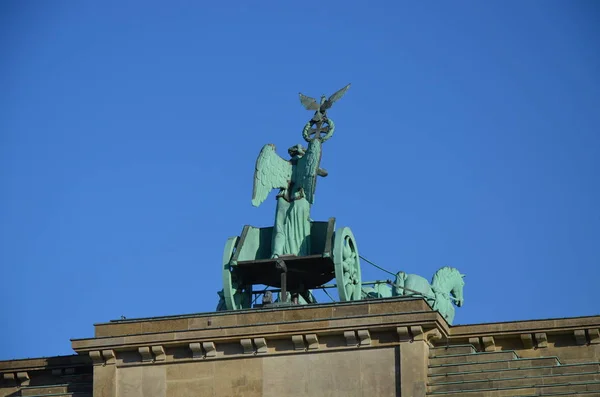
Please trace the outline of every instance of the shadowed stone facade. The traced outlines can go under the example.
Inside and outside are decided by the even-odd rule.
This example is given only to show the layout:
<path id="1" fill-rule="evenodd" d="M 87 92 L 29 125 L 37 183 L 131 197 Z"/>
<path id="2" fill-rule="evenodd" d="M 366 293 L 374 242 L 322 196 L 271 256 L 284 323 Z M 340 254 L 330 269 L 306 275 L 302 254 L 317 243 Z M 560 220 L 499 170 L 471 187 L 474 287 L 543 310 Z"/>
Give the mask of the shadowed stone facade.
<path id="1" fill-rule="evenodd" d="M 409 396 L 442 395 L 467 396 L 600 395 L 600 316 L 545 320 L 450 326 L 421 299 L 405 298 L 238 311 L 115 321 L 95 325 L 95 337 L 72 340 L 73 356 L 7 361 L 0 362 L 0 396 L 91 396 L 95 397 L 264 396 Z"/>

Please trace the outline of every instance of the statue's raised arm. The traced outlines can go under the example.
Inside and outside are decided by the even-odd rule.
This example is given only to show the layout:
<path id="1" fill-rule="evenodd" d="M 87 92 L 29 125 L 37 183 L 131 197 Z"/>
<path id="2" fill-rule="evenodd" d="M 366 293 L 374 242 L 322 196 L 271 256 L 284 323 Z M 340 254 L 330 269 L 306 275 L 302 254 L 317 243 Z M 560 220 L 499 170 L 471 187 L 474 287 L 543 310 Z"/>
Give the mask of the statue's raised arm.
<path id="1" fill-rule="evenodd" d="M 267 144 L 262 149 L 256 162 L 252 199 L 252 204 L 257 207 L 266 199 L 271 190 L 276 189 L 288 189 L 292 178 L 292 164 L 279 156 L 275 151 L 275 145 L 271 144 Z"/>

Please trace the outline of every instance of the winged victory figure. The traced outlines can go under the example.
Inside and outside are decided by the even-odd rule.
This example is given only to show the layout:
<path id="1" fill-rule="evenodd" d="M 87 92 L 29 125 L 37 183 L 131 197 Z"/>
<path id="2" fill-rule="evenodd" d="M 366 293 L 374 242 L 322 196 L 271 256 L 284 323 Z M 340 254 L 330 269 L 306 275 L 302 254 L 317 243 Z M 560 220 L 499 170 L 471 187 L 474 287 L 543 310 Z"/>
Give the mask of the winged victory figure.
<path id="1" fill-rule="evenodd" d="M 315 110 L 315 114 L 313 116 L 312 121 L 317 122 L 327 119 L 326 111 L 332 107 L 333 103 L 340 99 L 346 92 L 350 87 L 350 83 L 344 87 L 333 94 L 327 99 L 325 95 L 321 96 L 320 102 L 313 98 L 306 96 L 301 93 L 299 93 L 301 104 L 308 110 Z"/>
<path id="2" fill-rule="evenodd" d="M 290 160 L 285 160 L 275 152 L 275 145 L 269 143 L 263 147 L 257 159 L 255 170 L 252 200 L 252 204 L 257 207 L 266 199 L 272 189 L 278 189 L 275 222 L 273 231 L 272 256 L 274 258 L 284 255 L 293 255 L 302 256 L 310 254 L 310 233 L 311 229 L 310 210 L 314 200 L 317 176 L 327 176 L 327 172 L 319 167 L 321 158 L 322 139 L 311 139 L 306 150 L 300 143 L 288 149 Z"/>

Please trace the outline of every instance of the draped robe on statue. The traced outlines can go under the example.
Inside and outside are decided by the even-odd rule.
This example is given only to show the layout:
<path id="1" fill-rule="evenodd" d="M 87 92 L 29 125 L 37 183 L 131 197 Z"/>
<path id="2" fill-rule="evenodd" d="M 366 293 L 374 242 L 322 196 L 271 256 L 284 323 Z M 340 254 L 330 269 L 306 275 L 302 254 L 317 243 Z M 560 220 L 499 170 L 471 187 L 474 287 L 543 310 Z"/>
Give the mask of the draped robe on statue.
<path id="1" fill-rule="evenodd" d="M 310 255 L 310 233 L 311 229 L 310 214 L 310 205 L 304 197 L 288 203 L 283 197 L 278 197 L 275 224 L 273 232 L 273 255 L 294 255 L 301 256 Z"/>
<path id="2" fill-rule="evenodd" d="M 289 255 L 305 256 L 310 254 L 310 234 L 311 230 L 310 209 L 314 199 L 314 194 L 321 155 L 321 147 L 322 143 L 318 138 L 309 142 L 308 148 L 305 150 L 300 144 L 288 149 L 293 158 L 287 162 L 275 153 L 273 145 L 265 145 L 257 161 L 253 199 L 253 203 L 256 207 L 266 198 L 268 191 L 274 188 L 279 188 L 272 242 L 272 256 Z"/>

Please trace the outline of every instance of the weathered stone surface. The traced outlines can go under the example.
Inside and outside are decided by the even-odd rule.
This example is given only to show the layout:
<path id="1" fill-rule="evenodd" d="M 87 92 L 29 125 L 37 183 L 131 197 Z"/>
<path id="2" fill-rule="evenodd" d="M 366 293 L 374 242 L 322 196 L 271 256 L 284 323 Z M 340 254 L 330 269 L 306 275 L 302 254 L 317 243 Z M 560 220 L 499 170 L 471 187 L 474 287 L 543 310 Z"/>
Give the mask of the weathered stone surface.
<path id="1" fill-rule="evenodd" d="M 265 338 L 255 338 L 254 337 L 253 342 L 256 348 L 256 353 L 260 354 L 263 353 L 267 353 L 268 349 L 267 348 L 267 343 Z"/>
<path id="2" fill-rule="evenodd" d="M 14 373 L 3 373 L 3 379 L 5 383 L 16 383 L 16 374 Z"/>
<path id="3" fill-rule="evenodd" d="M 394 348 L 329 352 L 316 354 L 283 356 L 270 358 L 262 358 L 263 373 L 269 375 L 263 377 L 263 396 L 360 396 L 364 395 L 364 389 L 382 396 L 395 396 L 399 378 L 395 364 L 396 356 Z"/>
<path id="4" fill-rule="evenodd" d="M 149 362 L 153 361 L 153 358 L 150 347 L 140 347 L 139 346 L 138 351 L 141 357 L 141 361 L 144 362 Z"/>
<path id="5" fill-rule="evenodd" d="M 243 353 L 246 354 L 253 354 L 254 352 L 254 347 L 251 339 L 242 339 L 241 338 L 240 343 L 243 349 Z"/>
<path id="6" fill-rule="evenodd" d="M 39 386 L 21 386 L 21 397 L 31 397 L 35 396 L 38 397 L 43 396 L 62 395 L 66 394 L 69 390 L 69 385 L 41 385 Z"/>
<path id="7" fill-rule="evenodd" d="M 166 387 L 166 397 L 178 397 L 201 396 L 213 396 L 215 392 L 214 382 L 212 378 L 207 378 L 205 379 L 199 379 L 177 382 L 167 382 Z"/>
<path id="8" fill-rule="evenodd" d="M 344 333 L 344 337 L 346 340 L 346 345 L 349 346 L 356 346 L 358 345 L 358 341 L 356 335 L 356 331 L 345 331 Z"/>
<path id="9" fill-rule="evenodd" d="M 166 382 L 191 380 L 203 378 L 212 378 L 215 374 L 215 366 L 216 361 L 212 360 L 201 360 L 203 361 L 198 361 L 175 364 L 171 364 L 164 366 L 166 369 Z"/>
<path id="10" fill-rule="evenodd" d="M 425 397 L 427 391 L 426 387 L 427 377 L 427 364 L 429 352 L 429 346 L 424 342 L 415 342 L 411 343 L 402 343 L 399 345 L 400 373 L 401 396 Z"/>
<path id="11" fill-rule="evenodd" d="M 308 347 L 307 346 L 308 350 L 314 350 L 319 349 L 319 342 L 318 338 L 316 334 L 306 334 L 305 337 Z"/>
<path id="12" fill-rule="evenodd" d="M 165 361 L 166 359 L 165 351 L 163 347 L 163 346 L 158 345 L 160 346 L 152 346 L 151 349 L 152 353 L 154 356 L 155 361 Z"/>
<path id="13" fill-rule="evenodd" d="M 406 341 L 410 341 L 412 338 L 409 332 L 409 328 L 407 327 L 397 327 L 396 330 L 398 335 L 401 342 Z"/>
<path id="14" fill-rule="evenodd" d="M 440 347 L 430 348 L 430 358 L 434 358 L 440 356 L 452 355 L 461 354 L 471 354 L 475 353 L 475 349 L 472 345 L 468 345 L 464 345 L 442 346 Z"/>
<path id="15" fill-rule="evenodd" d="M 473 363 L 468 363 L 455 365 L 437 366 L 430 366 L 429 370 L 429 374 L 433 375 L 440 374 L 489 370 L 518 369 L 516 368 L 528 368 L 542 366 L 554 366 L 558 364 L 558 360 L 553 357 L 548 357 L 546 358 L 537 358 L 527 359 L 511 360 L 491 362 Z"/>
<path id="16" fill-rule="evenodd" d="M 216 347 L 214 342 L 203 342 L 202 345 L 203 348 L 206 353 L 206 357 L 215 357 L 217 356 Z"/>
<path id="17" fill-rule="evenodd" d="M 580 345 L 584 345 L 587 343 L 587 339 L 585 334 L 585 330 L 575 330 L 574 333 L 575 339 L 577 344 Z"/>
<path id="18" fill-rule="evenodd" d="M 325 308 L 312 308 L 308 310 L 304 311 L 300 310 L 288 310 L 283 313 L 283 321 L 313 320 L 318 319 L 328 319 L 332 318 L 332 307 L 327 307 Z"/>
<path id="19" fill-rule="evenodd" d="M 142 333 L 142 322 L 124 322 L 122 323 L 109 323 L 99 324 L 95 325 L 95 337 L 121 336 L 126 335 L 136 335 Z"/>
<path id="20" fill-rule="evenodd" d="M 442 340 L 442 335 L 439 329 L 436 328 L 426 333 L 426 340 L 430 347 L 434 347 L 436 343 L 437 343 Z"/>
<path id="21" fill-rule="evenodd" d="M 108 365 L 117 363 L 116 362 L 116 356 L 115 352 L 111 349 L 105 349 L 107 350 L 102 350 L 102 356 L 104 360 L 104 362 Z"/>
<path id="22" fill-rule="evenodd" d="M 360 346 L 366 346 L 371 344 L 371 338 L 370 334 L 368 330 L 358 330 L 356 334 L 357 334 Z"/>
<path id="23" fill-rule="evenodd" d="M 434 384 L 429 387 L 430 392 L 457 392 L 469 390 L 491 389 L 498 388 L 522 388 L 532 386 L 563 385 L 567 383 L 580 382 L 588 382 L 600 380 L 600 373 L 573 374 L 554 376 L 548 376 L 537 378 L 525 378 L 518 376 L 511 378 L 503 378 L 484 380 L 481 379 L 468 381 L 463 381 L 456 383 Z"/>
<path id="24" fill-rule="evenodd" d="M 525 334 L 521 334 L 520 337 L 523 344 L 524 348 L 528 349 L 532 349 L 534 347 L 534 343 L 533 336 L 531 333 L 527 333 Z"/>
<path id="25" fill-rule="evenodd" d="M 500 334 L 504 336 L 512 334 L 521 334 L 527 332 L 535 333 L 537 332 L 556 333 L 562 331 L 573 331 L 576 329 L 600 327 L 600 316 L 591 316 L 589 317 L 565 318 L 561 319 L 539 320 L 521 321 L 497 323 L 458 325 L 452 327 L 451 336 L 454 338 L 467 338 L 473 336 Z"/>
<path id="26" fill-rule="evenodd" d="M 104 364 L 104 359 L 100 351 L 91 351 L 90 350 L 89 355 L 94 365 L 97 365 Z"/>
<path id="27" fill-rule="evenodd" d="M 256 397 L 263 396 L 263 377 L 269 374 L 263 374 L 262 358 L 245 358 L 233 360 L 214 361 L 215 364 L 213 377 L 215 397 L 245 396 L 252 397 Z"/>
<path id="28" fill-rule="evenodd" d="M 592 329 L 589 329 L 588 332 L 589 337 L 590 341 L 590 344 L 600 344 L 600 330 L 596 328 Z"/>
<path id="29" fill-rule="evenodd" d="M 547 333 L 535 333 L 535 338 L 537 345 L 538 348 L 544 348 L 548 347 Z"/>
<path id="30" fill-rule="evenodd" d="M 189 318 L 188 321 L 188 330 L 205 329 L 218 329 L 224 327 L 230 327 L 238 325 L 237 320 L 237 315 L 233 315 L 225 313 L 217 313 L 212 316 L 205 316 Z"/>
<path id="31" fill-rule="evenodd" d="M 166 381 L 166 367 L 163 365 L 154 365 L 150 366 L 144 366 L 142 370 L 142 376 L 140 388 L 142 392 L 142 397 L 166 397 L 167 382 Z M 123 396 L 129 397 L 129 394 L 123 394 Z"/>
<path id="32" fill-rule="evenodd" d="M 357 316 L 363 316 L 369 314 L 369 305 L 361 305 L 356 304 L 352 305 L 342 306 L 333 307 L 332 313 L 332 317 L 337 318 L 345 318 Z"/>
<path id="33" fill-rule="evenodd" d="M 112 365 L 103 366 L 99 365 L 93 367 L 93 397 L 117 397 L 117 387 L 116 366 Z M 139 383 L 137 385 L 139 388 Z"/>
<path id="34" fill-rule="evenodd" d="M 169 332 L 179 331 L 188 329 L 188 319 L 181 318 L 183 319 L 164 320 L 154 321 L 146 321 L 141 323 L 141 331 L 140 333 L 144 334 L 148 333 Z"/>
<path id="35" fill-rule="evenodd" d="M 416 298 L 417 299 L 411 299 L 399 301 L 393 301 L 387 302 L 385 301 L 373 302 L 369 304 L 369 314 L 381 314 L 400 313 L 423 312 L 427 312 L 431 310 L 429 306 L 424 300 Z"/>
<path id="36" fill-rule="evenodd" d="M 304 351 L 305 349 L 305 344 L 303 335 L 293 335 L 292 338 L 292 342 L 294 346 L 294 349 L 298 351 Z"/>
<path id="37" fill-rule="evenodd" d="M 495 342 L 493 337 L 489 336 L 485 336 L 481 338 L 484 348 L 485 351 L 488 352 L 492 352 L 496 350 Z"/>
<path id="38" fill-rule="evenodd" d="M 522 395 L 541 392 L 541 388 L 520 388 L 533 378 L 545 376 L 543 386 L 554 392 L 561 389 L 553 381 L 560 379 L 582 386 L 578 382 L 595 382 L 595 373 L 600 373 L 600 344 L 596 343 L 600 326 L 600 317 L 593 317 L 447 327 L 436 312 L 419 311 L 422 300 L 342 303 L 340 311 L 332 305 L 229 313 L 225 315 L 217 313 L 160 319 L 160 325 L 152 325 L 153 319 L 134 320 L 98 326 L 101 332 L 115 332 L 115 336 L 74 340 L 73 345 L 81 356 L 5 361 L 0 361 L 0 372 L 4 380 L 0 384 L 0 396 L 32 395 L 37 389 L 16 390 L 17 373 L 27 373 L 35 386 L 37 372 L 56 377 L 74 376 L 76 366 L 90 366 L 95 356 L 93 397 L 147 396 L 158 397 L 193 395 L 222 396 L 263 396 L 267 395 L 312 396 L 354 396 L 374 393 L 381 395 L 424 396 L 428 377 L 433 390 L 444 390 L 443 382 L 467 382 L 472 388 L 469 396 L 501 396 L 505 391 L 487 391 L 485 387 L 509 386 Z M 48 393 L 71 393 L 67 386 L 51 386 L 37 391 Z M 484 350 L 493 344 L 496 351 L 476 354 L 469 340 Z M 132 330 L 137 322 L 140 332 L 136 335 L 118 333 Z M 532 349 L 541 342 L 546 343 L 544 349 Z M 558 356 L 563 364 L 559 366 L 553 356 Z M 431 349 L 430 344 L 438 343 L 442 346 Z M 141 356 L 146 355 L 149 359 L 142 363 Z M 442 336 L 438 339 L 430 336 L 436 333 Z M 583 343 L 578 347 L 576 336 Z M 154 333 L 141 333 L 146 331 L 160 330 Z M 520 358 L 515 360 L 513 349 Z"/>
<path id="39" fill-rule="evenodd" d="M 480 339 L 479 337 L 472 337 L 468 339 L 469 344 L 470 344 L 475 347 L 475 348 L 477 351 L 481 351 L 482 350 L 481 346 Z"/>
<path id="40" fill-rule="evenodd" d="M 197 359 L 203 358 L 204 355 L 202 349 L 201 344 L 197 342 L 193 343 L 191 343 L 189 344 L 189 348 L 192 352 L 192 358 Z"/>
<path id="41" fill-rule="evenodd" d="M 437 365 L 448 364 L 471 363 L 495 361 L 510 360 L 516 359 L 517 357 L 515 353 L 511 351 L 498 351 L 494 352 L 487 352 L 476 354 L 454 354 L 446 356 L 438 356 L 430 359 L 428 364 L 432 366 Z"/>
<path id="42" fill-rule="evenodd" d="M 374 302 L 355 302 L 328 304 L 323 304 L 318 307 L 303 307 L 283 308 L 279 310 L 267 309 L 259 309 L 244 313 L 234 312 L 223 312 L 195 315 L 164 317 L 154 319 L 126 320 L 95 324 L 95 337 L 107 337 L 128 336 L 157 333 L 176 332 L 187 330 L 218 330 L 224 327 L 253 326 L 259 324 L 278 324 L 293 321 L 304 321 L 318 319 L 342 319 L 355 316 L 386 314 L 392 315 L 400 313 L 406 314 L 433 313 L 425 301 L 419 298 L 413 299 L 392 299 Z"/>
<path id="43" fill-rule="evenodd" d="M 475 381 L 480 381 L 484 379 L 488 379 L 492 380 L 510 378 L 525 378 L 538 377 L 552 375 L 577 374 L 586 373 L 600 373 L 600 365 L 597 363 L 592 363 L 588 364 L 583 364 L 537 367 L 510 369 L 502 371 L 489 371 L 484 375 L 480 372 L 469 372 L 449 374 L 430 375 L 428 381 L 430 384 L 454 382 Z"/>
<path id="44" fill-rule="evenodd" d="M 423 327 L 421 326 L 410 326 L 410 332 L 412 335 L 412 339 L 415 341 L 423 341 L 425 337 L 424 334 Z"/>
<path id="45" fill-rule="evenodd" d="M 21 386 L 28 386 L 29 384 L 30 378 L 28 372 L 22 371 L 24 372 L 18 372 L 16 373 L 16 377 L 18 381 Z"/>

